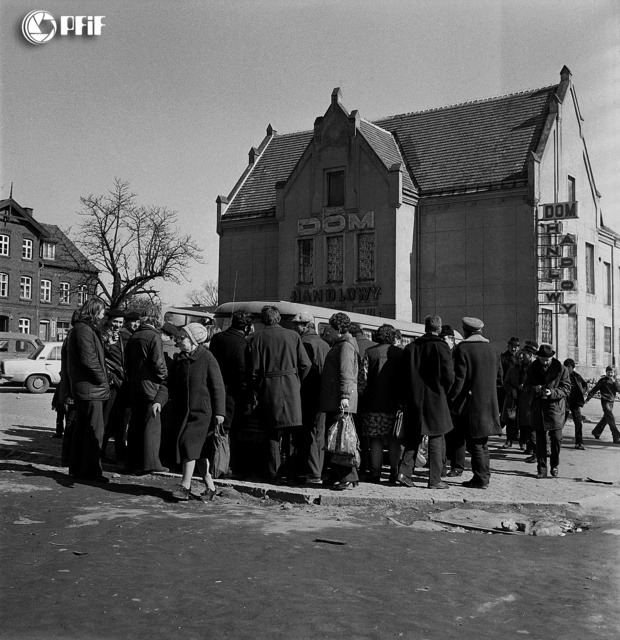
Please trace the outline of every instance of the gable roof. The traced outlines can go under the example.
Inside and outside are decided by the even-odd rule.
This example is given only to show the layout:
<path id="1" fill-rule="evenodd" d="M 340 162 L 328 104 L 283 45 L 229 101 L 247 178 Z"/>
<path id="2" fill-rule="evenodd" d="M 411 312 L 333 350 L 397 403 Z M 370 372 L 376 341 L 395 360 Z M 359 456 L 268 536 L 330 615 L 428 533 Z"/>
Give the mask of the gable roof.
<path id="1" fill-rule="evenodd" d="M 51 242 L 56 243 L 56 253 L 54 261 L 46 261 L 46 266 L 52 266 L 56 267 L 90 272 L 97 274 L 98 270 L 73 243 L 63 231 L 56 225 L 43 223 L 39 223 L 44 229 L 46 233 L 45 240 Z"/>
<path id="2" fill-rule="evenodd" d="M 360 118 L 360 131 L 387 168 L 398 162 L 404 162 L 403 187 L 415 191 L 417 186 L 421 196 L 462 189 L 523 180 L 527 178 L 528 153 L 535 150 L 549 112 L 549 103 L 559 84 L 544 88 L 428 110 L 385 117 L 371 122 Z M 275 134 L 224 213 L 222 218 L 261 217 L 275 214 L 275 184 L 288 178 L 313 137 L 313 130 L 281 135 Z"/>

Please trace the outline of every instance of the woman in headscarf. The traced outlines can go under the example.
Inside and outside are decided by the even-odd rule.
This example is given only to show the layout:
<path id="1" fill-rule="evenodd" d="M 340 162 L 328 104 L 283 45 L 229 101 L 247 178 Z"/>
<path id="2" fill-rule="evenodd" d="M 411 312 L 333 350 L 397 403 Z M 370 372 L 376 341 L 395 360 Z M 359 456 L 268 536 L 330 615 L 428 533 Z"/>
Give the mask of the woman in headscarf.
<path id="1" fill-rule="evenodd" d="M 223 423 L 225 412 L 225 389 L 219 366 L 215 358 L 202 343 L 206 337 L 205 327 L 197 323 L 190 323 L 180 330 L 177 337 L 177 344 L 181 352 L 175 356 L 170 372 L 168 384 L 170 396 L 173 403 L 173 416 L 179 423 L 178 451 L 182 467 L 182 477 L 181 484 L 172 494 L 173 498 L 184 501 L 190 498 L 192 477 L 196 467 L 205 485 L 205 491 L 201 494 L 211 501 L 215 493 L 215 486 L 209 470 L 208 453 L 208 438 L 213 433 L 212 419 L 215 414 L 215 423 L 219 426 Z"/>

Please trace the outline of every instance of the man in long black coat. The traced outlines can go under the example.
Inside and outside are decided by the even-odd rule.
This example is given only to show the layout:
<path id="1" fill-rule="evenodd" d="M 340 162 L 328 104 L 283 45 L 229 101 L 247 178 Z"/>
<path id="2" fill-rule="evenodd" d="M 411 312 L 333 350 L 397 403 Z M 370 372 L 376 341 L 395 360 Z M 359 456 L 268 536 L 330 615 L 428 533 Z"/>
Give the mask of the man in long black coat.
<path id="1" fill-rule="evenodd" d="M 219 364 L 225 386 L 226 398 L 226 411 L 223 426 L 225 437 L 229 437 L 231 449 L 231 460 L 230 465 L 237 477 L 245 477 L 249 467 L 249 452 L 246 452 L 240 439 L 240 432 L 245 422 L 245 412 L 248 401 L 247 392 L 248 375 L 247 370 L 247 364 L 249 360 L 249 348 L 247 337 L 252 326 L 252 315 L 242 310 L 238 310 L 233 313 L 230 327 L 223 332 L 215 334 L 212 338 L 209 347 Z"/>
<path id="2" fill-rule="evenodd" d="M 309 372 L 311 364 L 298 333 L 280 326 L 280 314 L 277 307 L 268 305 L 261 310 L 261 320 L 266 327 L 251 341 L 252 385 L 258 404 L 257 411 L 261 426 L 267 431 L 269 444 L 268 451 L 268 479 L 272 481 L 281 480 L 283 476 L 280 469 L 280 441 L 283 437 L 283 451 L 286 457 L 290 450 L 290 429 L 302 427 L 301 394 L 301 381 Z M 286 472 L 287 479 L 295 475 L 295 470 L 289 468 Z"/>
<path id="3" fill-rule="evenodd" d="M 317 334 L 313 316 L 306 312 L 301 312 L 293 318 L 295 329 L 300 335 L 302 343 L 307 353 L 312 365 L 308 374 L 303 380 L 301 388 L 302 414 L 302 428 L 296 441 L 300 466 L 308 468 L 307 482 L 311 484 L 321 484 L 322 471 L 324 460 L 325 436 L 325 413 L 318 411 L 318 400 L 320 392 L 321 376 L 326 356 L 330 349 L 328 343 Z"/>
<path id="4" fill-rule="evenodd" d="M 449 346 L 439 335 L 442 325 L 440 316 L 428 316 L 425 320 L 425 334 L 405 347 L 402 360 L 405 439 L 405 449 L 397 480 L 401 484 L 409 487 L 413 486 L 412 476 L 418 447 L 424 435 L 428 436 L 429 474 L 428 489 L 446 489 L 450 486 L 441 480 L 441 475 L 445 453 L 445 434 L 453 428 L 447 398 L 447 394 L 454 380 L 453 362 Z"/>
<path id="5" fill-rule="evenodd" d="M 465 317 L 462 322 L 465 339 L 453 350 L 455 379 L 449 395 L 452 408 L 465 434 L 467 449 L 470 453 L 473 478 L 461 484 L 468 488 L 486 489 L 489 483 L 491 474 L 488 446 L 488 436 L 501 434 L 501 429 L 496 389 L 498 381 L 501 377 L 501 363 L 498 351 L 481 333 L 484 323 L 477 318 Z"/>

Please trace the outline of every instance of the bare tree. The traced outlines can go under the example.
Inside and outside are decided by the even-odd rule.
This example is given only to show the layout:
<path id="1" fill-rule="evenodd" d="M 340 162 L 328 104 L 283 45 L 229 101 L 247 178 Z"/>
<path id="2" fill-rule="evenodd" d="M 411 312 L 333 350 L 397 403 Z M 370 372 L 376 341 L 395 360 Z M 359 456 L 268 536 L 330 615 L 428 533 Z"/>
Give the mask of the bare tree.
<path id="1" fill-rule="evenodd" d="M 211 280 L 207 280 L 202 285 L 200 289 L 194 289 L 187 294 L 187 299 L 190 304 L 202 306 L 217 306 L 218 302 L 218 285 L 216 281 Z"/>
<path id="2" fill-rule="evenodd" d="M 158 279 L 180 283 L 188 264 L 193 260 L 201 262 L 201 250 L 191 239 L 190 235 L 181 235 L 176 225 L 177 213 L 161 206 L 141 206 L 136 203 L 136 194 L 130 192 L 129 183 L 116 178 L 111 190 L 106 195 L 81 197 L 82 209 L 79 213 L 83 220 L 79 226 L 79 233 L 73 240 L 100 272 L 98 280 L 99 293 L 114 307 L 120 307 L 129 299 L 139 296 L 157 297 L 159 291 L 153 286 Z"/>

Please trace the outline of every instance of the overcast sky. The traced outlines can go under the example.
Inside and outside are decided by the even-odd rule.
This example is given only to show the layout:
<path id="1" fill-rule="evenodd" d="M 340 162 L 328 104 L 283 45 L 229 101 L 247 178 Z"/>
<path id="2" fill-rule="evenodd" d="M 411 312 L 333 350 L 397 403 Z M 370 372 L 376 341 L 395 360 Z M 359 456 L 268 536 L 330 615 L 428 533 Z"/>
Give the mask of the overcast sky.
<path id="1" fill-rule="evenodd" d="M 584 119 L 584 131 L 606 223 L 620 232 L 620 2 L 616 0 L 165 0 L 0 0 L 0 197 L 8 198 L 11 181 L 16 202 L 33 208 L 37 220 L 75 229 L 81 196 L 105 193 L 116 176 L 128 181 L 142 204 L 161 204 L 177 211 L 182 232 L 191 234 L 204 250 L 205 263 L 188 269 L 189 283 L 162 286 L 162 299 L 169 304 L 187 303 L 186 292 L 217 276 L 218 240 L 215 230 L 216 196 L 228 195 L 246 165 L 248 150 L 262 141 L 269 123 L 280 133 L 311 129 L 315 118 L 327 110 L 333 88 L 341 87 L 344 106 L 368 119 L 500 95 L 558 83 L 562 65 L 570 67 Z M 59 37 L 39 46 L 28 44 L 21 34 L 22 17 L 34 9 L 46 9 L 57 19 L 62 15 L 106 15 L 101 37 Z"/>

